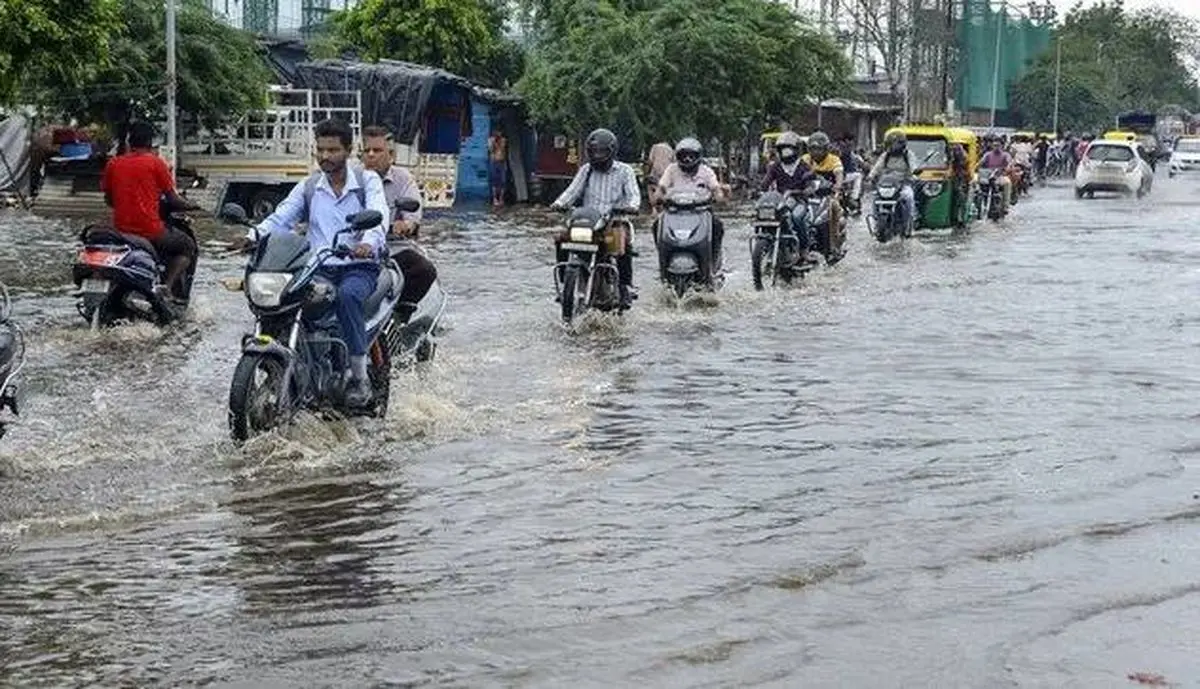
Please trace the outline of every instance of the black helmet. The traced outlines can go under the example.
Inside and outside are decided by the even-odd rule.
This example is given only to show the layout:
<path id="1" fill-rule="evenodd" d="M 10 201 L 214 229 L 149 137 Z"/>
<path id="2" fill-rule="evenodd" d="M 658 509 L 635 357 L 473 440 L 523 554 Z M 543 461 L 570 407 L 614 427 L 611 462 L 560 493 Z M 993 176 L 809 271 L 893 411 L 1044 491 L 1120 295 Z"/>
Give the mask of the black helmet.
<path id="1" fill-rule="evenodd" d="M 774 146 L 781 162 L 785 164 L 789 164 L 793 163 L 799 159 L 802 142 L 799 136 L 795 132 L 787 131 L 781 134 L 776 140 Z"/>
<path id="2" fill-rule="evenodd" d="M 617 151 L 617 138 L 610 130 L 601 128 L 592 131 L 588 136 L 585 142 L 585 149 L 588 162 L 594 170 L 603 172 L 611 168 Z"/>
<path id="3" fill-rule="evenodd" d="M 824 132 L 818 131 L 809 136 L 808 144 L 809 154 L 814 161 L 819 162 L 823 160 L 829 154 L 831 145 L 829 137 Z"/>
<path id="4" fill-rule="evenodd" d="M 696 138 L 688 137 L 679 141 L 675 148 L 675 159 L 680 169 L 686 173 L 691 174 L 695 172 L 700 166 L 703 150 L 701 143 Z"/>

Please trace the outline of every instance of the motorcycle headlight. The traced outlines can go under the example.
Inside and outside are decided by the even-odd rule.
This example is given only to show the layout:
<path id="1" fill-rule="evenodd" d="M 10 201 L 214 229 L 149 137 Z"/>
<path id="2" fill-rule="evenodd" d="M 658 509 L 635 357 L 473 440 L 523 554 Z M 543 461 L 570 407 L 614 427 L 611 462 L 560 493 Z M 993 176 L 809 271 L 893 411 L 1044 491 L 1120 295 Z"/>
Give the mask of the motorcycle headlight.
<path id="1" fill-rule="evenodd" d="M 896 196 L 898 188 L 894 186 L 882 186 L 878 188 L 878 195 L 884 199 L 890 199 Z"/>
<path id="2" fill-rule="evenodd" d="M 293 275 L 286 273 L 266 273 L 256 272 L 249 275 L 246 281 L 246 292 L 251 303 L 262 308 L 273 308 L 279 306 L 284 290 L 291 280 Z"/>
<path id="3" fill-rule="evenodd" d="M 593 229 L 589 227 L 572 227 L 570 230 L 570 240 L 574 242 L 593 243 Z"/>
<path id="4" fill-rule="evenodd" d="M 923 193 L 929 197 L 934 197 L 940 194 L 944 187 L 942 183 L 938 182 L 932 182 L 923 186 Z"/>
<path id="5" fill-rule="evenodd" d="M 769 221 L 775 219 L 775 209 L 772 207 L 765 206 L 757 208 L 756 213 L 756 219 Z"/>

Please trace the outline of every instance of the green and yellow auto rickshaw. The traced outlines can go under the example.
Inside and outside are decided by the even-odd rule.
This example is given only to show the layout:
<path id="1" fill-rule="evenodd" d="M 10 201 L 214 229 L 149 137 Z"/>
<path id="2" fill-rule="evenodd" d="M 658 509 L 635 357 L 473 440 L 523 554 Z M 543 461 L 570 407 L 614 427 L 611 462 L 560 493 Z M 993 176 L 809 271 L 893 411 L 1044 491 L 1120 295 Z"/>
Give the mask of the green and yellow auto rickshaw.
<path id="1" fill-rule="evenodd" d="M 907 140 L 907 146 L 915 161 L 916 168 L 913 172 L 915 177 L 914 190 L 917 208 L 916 228 L 921 229 L 944 229 L 954 227 L 958 224 L 953 216 L 953 197 L 950 149 L 954 133 L 950 128 L 934 125 L 906 125 L 891 129 L 885 134 L 885 138 L 902 132 Z"/>

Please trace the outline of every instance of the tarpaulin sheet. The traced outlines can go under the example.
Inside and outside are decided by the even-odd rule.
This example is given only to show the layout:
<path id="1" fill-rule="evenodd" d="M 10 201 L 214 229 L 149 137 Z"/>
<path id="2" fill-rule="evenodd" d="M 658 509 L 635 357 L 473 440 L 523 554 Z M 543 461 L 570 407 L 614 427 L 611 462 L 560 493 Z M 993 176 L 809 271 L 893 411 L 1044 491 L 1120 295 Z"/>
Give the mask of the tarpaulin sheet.
<path id="1" fill-rule="evenodd" d="M 30 122 L 24 116 L 14 115 L 0 122 L 0 150 L 3 154 L 0 158 L 0 192 L 7 192 L 23 194 L 28 193 L 28 185 L 31 157 Z"/>

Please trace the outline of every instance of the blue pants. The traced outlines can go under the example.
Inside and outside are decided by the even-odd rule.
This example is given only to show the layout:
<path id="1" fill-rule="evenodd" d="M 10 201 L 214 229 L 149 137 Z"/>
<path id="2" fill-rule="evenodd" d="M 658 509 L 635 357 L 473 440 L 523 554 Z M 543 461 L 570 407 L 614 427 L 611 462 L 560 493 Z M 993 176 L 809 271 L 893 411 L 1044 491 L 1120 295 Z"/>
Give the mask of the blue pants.
<path id="1" fill-rule="evenodd" d="M 379 264 L 363 262 L 338 266 L 327 266 L 320 272 L 336 284 L 337 290 L 335 310 L 349 356 L 364 356 L 367 352 L 366 315 L 364 311 L 364 303 L 375 290 L 380 269 Z"/>

